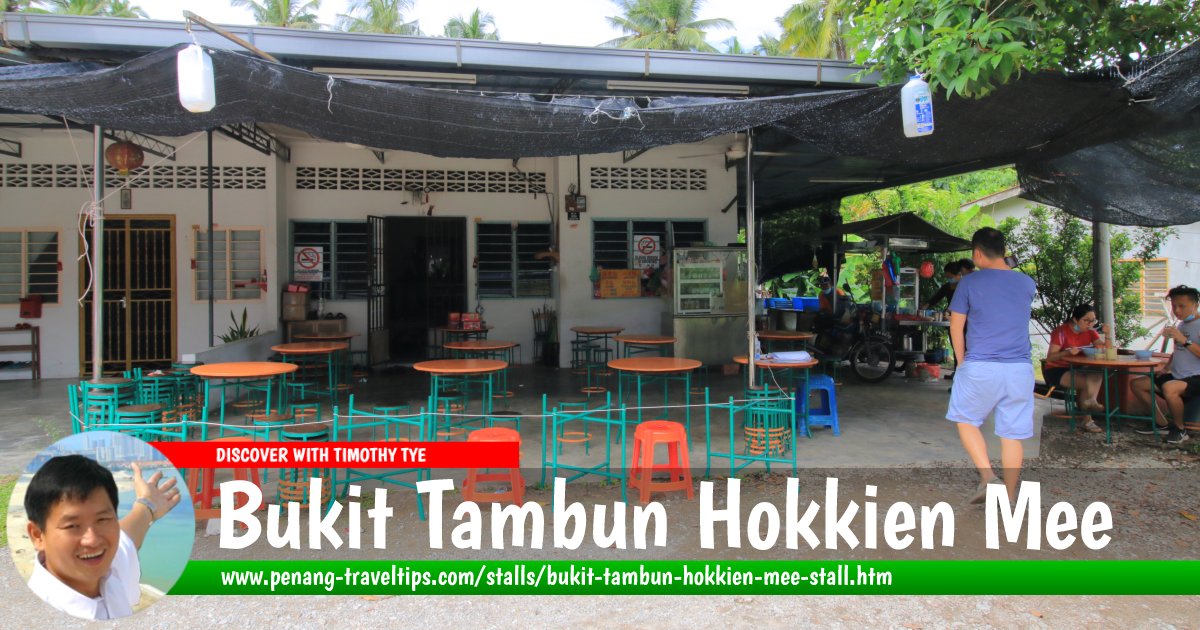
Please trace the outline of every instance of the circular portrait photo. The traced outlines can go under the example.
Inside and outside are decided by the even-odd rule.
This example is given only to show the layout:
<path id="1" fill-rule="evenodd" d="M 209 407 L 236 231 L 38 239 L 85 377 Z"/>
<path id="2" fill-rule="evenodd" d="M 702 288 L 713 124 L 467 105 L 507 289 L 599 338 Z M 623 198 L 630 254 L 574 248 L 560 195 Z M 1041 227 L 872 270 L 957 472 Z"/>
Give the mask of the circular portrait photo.
<path id="1" fill-rule="evenodd" d="M 195 525 L 193 507 L 183 498 L 188 494 L 179 471 L 159 451 L 140 439 L 114 432 L 96 431 L 65 437 L 38 454 L 17 481 L 8 506 L 7 533 L 11 554 L 19 573 L 38 597 L 58 610 L 83 619 L 103 620 L 126 617 L 151 605 L 169 591 L 184 570 L 192 551 Z"/>

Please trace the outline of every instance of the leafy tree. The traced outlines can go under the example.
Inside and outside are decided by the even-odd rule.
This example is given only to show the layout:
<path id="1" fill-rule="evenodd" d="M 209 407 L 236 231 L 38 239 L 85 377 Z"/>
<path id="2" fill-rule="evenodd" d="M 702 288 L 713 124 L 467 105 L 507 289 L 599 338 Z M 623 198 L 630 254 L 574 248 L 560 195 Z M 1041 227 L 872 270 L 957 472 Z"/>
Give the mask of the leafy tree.
<path id="1" fill-rule="evenodd" d="M 1024 219 L 1009 218 L 999 228 L 1006 234 L 1010 253 L 1020 260 L 1019 269 L 1032 277 L 1037 285 L 1037 299 L 1032 314 L 1033 319 L 1044 332 L 1048 333 L 1068 319 L 1070 311 L 1076 304 L 1087 303 L 1096 304 L 1093 292 L 1092 233 L 1089 224 L 1063 211 L 1036 205 Z M 1136 287 L 1140 277 L 1141 265 L 1136 262 L 1114 262 L 1112 271 L 1116 338 L 1123 346 L 1145 335 L 1147 331 L 1141 325 L 1142 309 Z M 1163 243 L 1177 233 L 1172 229 L 1135 228 L 1112 231 L 1110 235 L 1110 252 L 1113 260 L 1130 259 L 1144 261 L 1156 256 Z"/>
<path id="2" fill-rule="evenodd" d="M 754 53 L 766 56 L 788 56 L 783 52 L 779 38 L 770 35 L 764 34 L 759 36 L 758 45 L 755 46 Z"/>
<path id="3" fill-rule="evenodd" d="M 230 0 L 231 6 L 249 8 L 257 24 L 267 26 L 274 26 L 305 29 L 315 29 L 320 28 L 315 11 L 319 10 L 320 0 Z"/>
<path id="4" fill-rule="evenodd" d="M 1195 0 L 1158 0 L 1152 3 L 1126 0 L 893 0 L 854 0 L 856 12 L 848 38 L 857 52 L 855 61 L 866 66 L 866 71 L 879 71 L 885 84 L 902 82 L 913 70 L 923 73 L 932 87 L 941 87 L 950 96 L 980 97 L 1025 71 L 1072 71 L 1128 62 L 1147 56 L 1175 50 L 1200 36 L 1200 11 Z"/>
<path id="5" fill-rule="evenodd" d="M 444 35 L 451 38 L 485 40 L 500 40 L 494 17 L 491 13 L 484 13 L 477 7 L 469 17 L 458 16 L 450 19 L 444 27 Z"/>
<path id="6" fill-rule="evenodd" d="M 149 17 L 145 10 L 138 6 L 131 4 L 131 0 L 109 0 L 109 5 L 105 14 L 112 17 L 131 18 L 140 18 L 145 19 Z"/>
<path id="7" fill-rule="evenodd" d="M 706 41 L 706 30 L 715 29 L 733 28 L 733 22 L 725 18 L 697 19 L 703 0 L 615 0 L 624 15 L 607 17 L 608 22 L 628 34 L 600 45 L 606 46 L 658 50 L 683 50 L 707 52 L 719 52 Z"/>
<path id="8" fill-rule="evenodd" d="M 728 54 L 753 54 L 754 51 L 745 50 L 736 36 L 728 39 L 723 42 L 726 48 L 725 53 Z"/>
<path id="9" fill-rule="evenodd" d="M 1011 167 L 981 171 L 875 191 L 849 197 L 842 200 L 841 212 L 844 222 L 858 221 L 908 212 L 912 212 L 950 234 L 967 239 L 980 227 L 995 226 L 991 217 L 983 214 L 977 205 L 965 210 L 959 209 L 975 200 L 1017 185 L 1016 173 Z M 847 259 L 861 259 L 865 261 L 855 266 L 846 265 L 841 276 L 856 289 L 856 294 L 864 293 L 869 285 L 871 272 L 879 266 L 879 254 L 867 254 Z M 919 257 L 933 262 L 938 274 L 945 263 L 969 256 L 969 252 L 953 252 Z M 927 300 L 935 290 L 935 282 L 923 282 L 921 300 Z"/>
<path id="10" fill-rule="evenodd" d="M 776 22 L 784 30 L 779 40 L 781 49 L 791 56 L 800 57 L 846 60 L 851 57 L 851 49 L 844 37 L 849 28 L 851 2 L 847 0 L 802 0 L 790 8 Z"/>
<path id="11" fill-rule="evenodd" d="M 413 9 L 413 0 L 356 0 L 349 5 L 347 14 L 338 14 L 338 29 L 350 32 L 409 35 L 422 35 L 417 20 L 407 21 L 403 14 Z"/>
<path id="12" fill-rule="evenodd" d="M 37 0 L 41 7 L 34 7 L 29 2 L 30 12 L 43 13 L 49 13 L 69 15 L 98 16 L 105 15 L 109 4 L 108 0 Z"/>

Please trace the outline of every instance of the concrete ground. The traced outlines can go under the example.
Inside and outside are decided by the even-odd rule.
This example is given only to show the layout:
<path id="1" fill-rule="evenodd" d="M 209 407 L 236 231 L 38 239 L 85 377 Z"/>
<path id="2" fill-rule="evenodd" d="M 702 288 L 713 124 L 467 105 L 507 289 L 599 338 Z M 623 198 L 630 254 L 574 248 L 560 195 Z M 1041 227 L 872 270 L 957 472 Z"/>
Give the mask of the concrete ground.
<path id="1" fill-rule="evenodd" d="M 945 419 L 949 382 L 921 383 L 898 375 L 879 385 L 861 384 L 849 375 L 838 391 L 841 436 L 833 436 L 829 429 L 814 429 L 812 440 L 798 438 L 797 459 L 801 467 L 839 468 L 884 467 L 965 461 L 956 430 Z M 0 474 L 20 472 L 38 451 L 70 432 L 66 392 L 70 380 L 0 381 L 0 398 L 7 403 L 0 413 Z M 527 467 L 540 460 L 542 393 L 546 393 L 551 406 L 565 398 L 579 397 L 580 377 L 565 371 L 535 366 L 524 366 L 512 371 L 508 386 L 516 396 L 496 403 L 495 409 L 511 409 L 525 414 L 522 424 L 522 462 Z M 374 405 L 408 402 L 418 407 L 428 394 L 429 377 L 404 367 L 394 372 L 371 375 L 366 384 L 356 384 L 356 408 L 367 410 Z M 694 380 L 708 385 L 712 402 L 743 398 L 741 376 L 723 376 L 715 369 Z M 705 451 L 703 407 L 692 408 L 692 464 L 702 466 Z M 663 418 L 661 387 L 646 387 L 644 419 Z M 728 451 L 729 426 L 727 414 L 716 410 L 712 418 L 714 443 L 723 441 Z M 1036 457 L 1039 451 L 1040 419 L 1048 404 L 1040 400 L 1034 439 L 1026 441 L 1026 458 Z M 998 442 L 985 428 L 994 458 L 998 458 Z M 672 385 L 672 406 L 679 405 L 681 385 Z M 683 409 L 673 408 L 667 413 L 671 419 L 683 421 Z M 615 376 L 605 381 L 616 393 Z M 627 395 L 628 406 L 637 404 Z M 742 445 L 740 434 L 734 444 Z M 702 402 L 694 396 L 692 405 Z"/>
<path id="2" fill-rule="evenodd" d="M 446 628 L 569 627 L 592 628 L 779 628 L 796 626 L 926 628 L 963 627 L 1078 627 L 1089 625 L 1195 629 L 1198 597 L 848 597 L 844 596 L 794 597 L 732 596 L 694 597 L 510 597 L 352 596 L 330 597 L 169 596 L 154 604 L 150 610 L 118 623 L 122 627 L 212 627 L 222 625 L 291 628 L 367 626 Z M 896 377 L 880 385 L 861 385 L 851 379 L 838 390 L 842 436 L 835 437 L 825 428 L 798 443 L 799 464 L 806 468 L 851 468 L 858 469 L 874 467 L 940 468 L 945 465 L 966 466 L 954 427 L 944 420 L 948 382 L 920 383 Z M 0 475 L 19 472 L 35 453 L 69 431 L 64 380 L 36 382 L 0 382 L 0 397 L 8 403 L 0 413 Z M 78 621 L 52 612 L 25 588 L 12 563 L 0 562 L 0 587 L 6 594 L 4 626 L 78 627 Z M 499 404 L 532 416 L 540 415 L 542 391 L 571 398 L 578 384 L 567 371 L 528 367 L 515 370 L 509 385 L 518 395 Z M 404 369 L 396 374 L 377 374 L 359 388 L 359 406 L 421 400 L 427 394 L 428 378 Z M 523 463 L 528 466 L 540 457 L 540 418 L 530 417 L 523 424 Z M 713 400 L 740 396 L 741 378 L 709 375 Z M 224 555 L 199 530 L 195 557 L 215 558 Z M 691 449 L 694 466 L 703 459 L 703 430 L 693 430 Z M 1037 459 L 1041 448 L 1039 437 L 1026 442 L 1026 458 Z M 954 493 L 972 474 L 964 470 L 950 473 Z M 715 439 L 728 439 L 728 421 L 719 413 Z M 1049 407 L 1039 400 L 1037 436 L 1042 436 L 1041 416 Z M 669 498 L 668 509 L 681 509 L 683 499 Z M 1192 556 L 1194 544 L 1176 549 L 1184 557 Z M 703 427 L 703 416 L 693 416 L 693 427 Z"/>

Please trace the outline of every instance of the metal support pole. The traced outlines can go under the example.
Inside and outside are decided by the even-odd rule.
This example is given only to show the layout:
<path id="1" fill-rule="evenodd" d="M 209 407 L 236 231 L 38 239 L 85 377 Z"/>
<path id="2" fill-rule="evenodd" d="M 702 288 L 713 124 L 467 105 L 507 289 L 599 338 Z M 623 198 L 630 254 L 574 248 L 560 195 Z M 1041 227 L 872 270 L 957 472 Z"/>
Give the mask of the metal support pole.
<path id="1" fill-rule="evenodd" d="M 214 195 L 213 188 L 214 184 L 213 171 L 213 132 L 210 128 L 207 132 L 207 226 L 208 278 L 209 282 L 208 293 L 208 340 L 210 348 L 214 346 L 215 297 L 215 262 L 214 239 Z"/>
<path id="2" fill-rule="evenodd" d="M 747 233 L 746 238 L 749 286 L 748 293 L 749 306 L 748 329 L 748 361 L 747 366 L 749 387 L 753 389 L 756 385 L 756 358 L 755 354 L 756 346 L 756 317 L 755 319 L 758 281 L 756 258 L 757 254 L 756 243 L 756 233 L 754 175 L 752 168 L 753 144 L 753 129 L 748 129 L 746 139 L 746 229 Z"/>
<path id="3" fill-rule="evenodd" d="M 1107 332 L 1105 340 L 1111 348 L 1115 348 L 1115 320 L 1113 294 L 1111 250 L 1108 224 L 1097 222 L 1095 226 L 1095 234 L 1098 238 L 1094 239 L 1094 265 L 1099 269 L 1100 287 L 1100 293 L 1096 296 L 1101 302 L 1101 313 L 1102 320 L 1107 326 Z"/>
<path id="4" fill-rule="evenodd" d="M 94 211 L 91 252 L 92 294 L 92 380 L 103 378 L 103 359 L 104 261 L 104 214 L 103 203 L 105 176 L 104 153 L 104 138 L 101 126 L 95 125 L 93 131 L 94 138 L 93 173 L 94 178 L 93 189 L 93 207 Z"/>
<path id="5" fill-rule="evenodd" d="M 1097 313 L 1103 316 L 1102 305 L 1103 287 L 1104 285 L 1101 278 L 1101 266 L 1099 263 L 1099 253 L 1100 243 L 1102 239 L 1101 234 L 1101 224 L 1097 222 L 1092 222 L 1092 270 L 1092 301 L 1097 309 Z"/>

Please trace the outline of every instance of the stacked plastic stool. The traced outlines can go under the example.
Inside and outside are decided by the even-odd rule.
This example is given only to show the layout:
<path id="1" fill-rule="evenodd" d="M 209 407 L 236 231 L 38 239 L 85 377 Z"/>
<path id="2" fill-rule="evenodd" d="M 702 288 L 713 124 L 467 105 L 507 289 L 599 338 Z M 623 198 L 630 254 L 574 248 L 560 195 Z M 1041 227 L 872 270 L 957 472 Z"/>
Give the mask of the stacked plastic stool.
<path id="1" fill-rule="evenodd" d="M 653 420 L 641 423 L 636 427 L 629 471 L 629 487 L 638 489 L 640 493 L 640 501 L 644 504 L 649 503 L 651 492 L 684 490 L 688 499 L 693 499 L 694 495 L 688 452 L 688 442 L 685 428 L 681 423 L 663 420 Z M 668 463 L 664 466 L 654 464 L 654 451 L 659 444 L 666 445 L 668 453 Z M 653 473 L 665 470 L 668 474 L 667 481 L 653 481 Z"/>
<path id="2" fill-rule="evenodd" d="M 525 482 L 518 463 L 517 467 L 502 473 L 482 473 L 476 468 L 468 469 L 462 492 L 463 499 L 475 503 L 509 501 L 519 506 L 523 504 L 525 489 Z M 520 448 L 520 435 L 516 430 L 503 427 L 493 427 L 475 430 L 468 435 L 467 442 L 516 442 Z M 496 493 L 479 492 L 478 483 L 506 482 L 510 485 L 507 491 Z"/>
<path id="3" fill-rule="evenodd" d="M 803 422 L 803 405 L 809 405 L 809 400 L 813 393 L 817 393 L 822 402 L 821 406 L 808 409 L 808 427 L 830 427 L 834 436 L 840 436 L 836 392 L 836 384 L 833 377 L 823 374 L 809 376 L 807 396 L 798 395 L 796 399 L 797 409 L 797 422 Z M 804 430 L 801 426 L 797 430 Z"/>

